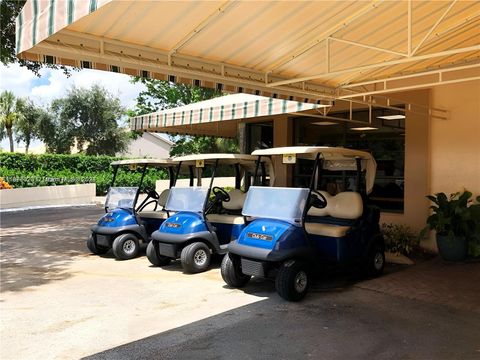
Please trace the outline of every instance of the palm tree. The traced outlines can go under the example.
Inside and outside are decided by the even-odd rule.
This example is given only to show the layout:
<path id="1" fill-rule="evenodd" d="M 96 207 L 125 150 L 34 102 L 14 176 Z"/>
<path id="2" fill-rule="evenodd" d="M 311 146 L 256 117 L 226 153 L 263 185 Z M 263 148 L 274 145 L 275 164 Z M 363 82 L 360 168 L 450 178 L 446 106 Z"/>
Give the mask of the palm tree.
<path id="1" fill-rule="evenodd" d="M 10 145 L 10 152 L 14 152 L 13 126 L 16 120 L 21 116 L 20 107 L 21 107 L 19 102 L 11 91 L 3 91 L 0 95 L 0 126 L 5 129 Z"/>

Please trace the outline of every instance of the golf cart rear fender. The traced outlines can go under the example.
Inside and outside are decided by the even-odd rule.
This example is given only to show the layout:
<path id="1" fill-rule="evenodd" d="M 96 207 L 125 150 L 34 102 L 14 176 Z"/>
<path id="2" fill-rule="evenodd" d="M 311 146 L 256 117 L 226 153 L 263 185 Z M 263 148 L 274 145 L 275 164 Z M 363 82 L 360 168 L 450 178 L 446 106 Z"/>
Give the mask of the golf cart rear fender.
<path id="1" fill-rule="evenodd" d="M 101 217 L 97 224 L 98 226 L 115 228 L 134 225 L 138 225 L 137 219 L 131 210 L 124 209 L 120 208 L 116 208 L 108 212 Z"/>
<path id="2" fill-rule="evenodd" d="M 309 246 L 308 242 L 303 228 L 284 221 L 271 219 L 256 219 L 246 226 L 238 238 L 238 244 L 255 248 L 280 251 L 295 249 Z"/>
<path id="3" fill-rule="evenodd" d="M 212 249 L 217 252 L 221 251 L 220 250 L 219 243 L 216 234 L 209 231 L 203 231 L 187 234 L 178 234 L 166 233 L 159 230 L 152 233 L 152 241 L 171 244 L 180 245 L 183 247 L 191 243 L 200 241 L 205 243 Z"/>
<path id="4" fill-rule="evenodd" d="M 113 238 L 125 233 L 131 233 L 137 236 L 139 240 L 148 241 L 148 236 L 145 227 L 142 225 L 135 224 L 133 225 L 122 226 L 116 227 L 110 227 L 95 225 L 91 227 L 91 233 L 111 236 Z"/>
<path id="5" fill-rule="evenodd" d="M 197 213 L 189 212 L 178 212 L 167 219 L 163 222 L 158 231 L 158 232 L 167 234 L 172 235 L 189 235 L 193 233 L 209 232 L 207 224 L 201 215 Z"/>

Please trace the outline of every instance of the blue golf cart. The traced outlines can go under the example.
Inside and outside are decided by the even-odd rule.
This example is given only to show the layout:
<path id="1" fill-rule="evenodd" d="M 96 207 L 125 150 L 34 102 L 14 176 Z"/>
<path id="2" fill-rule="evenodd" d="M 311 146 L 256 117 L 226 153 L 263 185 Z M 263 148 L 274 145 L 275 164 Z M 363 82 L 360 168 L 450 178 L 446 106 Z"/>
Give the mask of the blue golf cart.
<path id="1" fill-rule="evenodd" d="M 105 202 L 105 214 L 99 220 L 97 224 L 91 227 L 91 234 L 87 241 L 87 247 L 94 254 L 104 254 L 111 249 L 116 258 L 120 260 L 132 259 L 138 255 L 141 242 L 148 243 L 152 232 L 158 229 L 163 221 L 168 217 L 163 208 L 167 199 L 169 190 L 164 190 L 160 195 L 153 189 L 147 189 L 147 195 L 141 203 L 137 205 L 144 178 L 148 168 L 159 168 L 168 170 L 170 178 L 170 187 L 173 186 L 175 168 L 179 164 L 169 159 L 133 159 L 116 161 L 111 164 L 113 168 L 113 177 Z M 118 172 L 120 168 L 141 171 L 141 177 L 137 187 L 114 187 Z"/>
<path id="2" fill-rule="evenodd" d="M 228 253 L 222 261 L 221 272 L 224 282 L 233 287 L 241 287 L 246 285 L 252 276 L 270 278 L 275 278 L 276 290 L 281 297 L 290 301 L 299 301 L 307 293 L 312 272 L 318 265 L 358 265 L 369 275 L 381 275 L 385 264 L 384 241 L 379 229 L 379 209 L 368 205 L 368 194 L 372 189 L 375 177 L 376 163 L 372 155 L 366 152 L 343 148 L 323 147 L 287 147 L 253 151 L 258 158 L 282 156 L 285 164 L 297 163 L 312 172 L 307 187 L 285 188 L 252 186 L 248 193 L 243 210 L 243 214 L 248 222 L 238 238 L 229 244 Z M 340 192 L 334 194 L 324 191 L 332 185 Z"/>
<path id="3" fill-rule="evenodd" d="M 166 211 L 175 212 L 152 235 L 152 240 L 147 249 L 147 257 L 153 265 L 160 266 L 168 264 L 171 260 L 180 258 L 183 269 L 188 273 L 197 273 L 209 269 L 211 254 L 225 255 L 228 243 L 237 238 L 245 225 L 241 213 L 244 201 L 254 172 L 261 173 L 261 177 L 264 184 L 268 182 L 267 173 L 273 181 L 273 174 L 269 157 L 257 162 L 255 156 L 240 154 L 199 154 L 174 158 L 181 164 L 195 164 L 199 181 L 202 173 L 210 173 L 211 177 L 207 188 L 198 183 L 196 187 L 172 187 L 165 206 Z M 227 168 L 234 169 L 235 187 L 229 191 L 222 187 L 214 186 L 214 181 L 218 172 Z M 241 190 L 243 180 L 244 191 Z"/>

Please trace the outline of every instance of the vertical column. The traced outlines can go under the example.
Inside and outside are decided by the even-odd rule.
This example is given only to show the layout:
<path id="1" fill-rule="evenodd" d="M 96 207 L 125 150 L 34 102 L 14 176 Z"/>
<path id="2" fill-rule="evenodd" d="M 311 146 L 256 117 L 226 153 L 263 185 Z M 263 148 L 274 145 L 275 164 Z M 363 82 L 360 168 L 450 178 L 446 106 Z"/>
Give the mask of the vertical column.
<path id="1" fill-rule="evenodd" d="M 273 147 L 279 147 L 292 146 L 293 140 L 293 122 L 286 115 L 282 115 L 277 117 L 273 119 Z M 275 178 L 275 186 L 291 186 L 292 182 L 292 175 L 293 165 L 286 165 L 282 164 L 282 158 L 278 156 L 274 158 Z"/>

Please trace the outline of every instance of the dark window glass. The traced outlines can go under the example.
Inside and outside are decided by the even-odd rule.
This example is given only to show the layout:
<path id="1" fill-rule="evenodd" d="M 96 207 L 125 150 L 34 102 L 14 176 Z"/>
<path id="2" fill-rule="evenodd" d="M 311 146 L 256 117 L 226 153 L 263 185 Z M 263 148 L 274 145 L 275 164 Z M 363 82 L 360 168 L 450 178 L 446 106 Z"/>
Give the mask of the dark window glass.
<path id="1" fill-rule="evenodd" d="M 267 123 L 253 123 L 247 124 L 246 130 L 247 132 L 247 153 L 250 153 L 256 149 L 270 148 L 273 147 L 273 125 L 271 121 Z"/>

